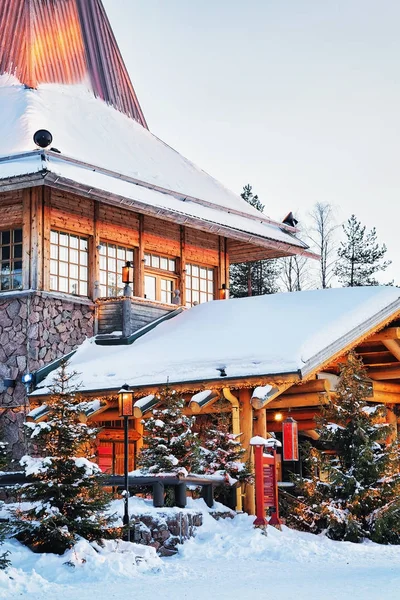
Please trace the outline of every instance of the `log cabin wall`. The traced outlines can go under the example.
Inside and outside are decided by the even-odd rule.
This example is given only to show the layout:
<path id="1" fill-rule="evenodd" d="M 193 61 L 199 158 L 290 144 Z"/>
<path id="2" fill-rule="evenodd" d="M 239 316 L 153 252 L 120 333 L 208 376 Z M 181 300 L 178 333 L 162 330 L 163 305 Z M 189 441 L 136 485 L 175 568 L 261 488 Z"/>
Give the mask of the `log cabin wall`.
<path id="1" fill-rule="evenodd" d="M 94 299 L 100 296 L 102 258 L 100 252 L 106 246 L 117 246 L 133 250 L 135 272 L 134 291 L 137 298 L 132 301 L 138 309 L 133 313 L 133 330 L 177 306 L 145 299 L 145 277 L 157 276 L 157 269 L 147 264 L 152 256 L 170 260 L 173 270 L 164 276 L 179 290 L 182 305 L 186 303 L 187 285 L 200 286 L 200 275 L 193 275 L 193 267 L 206 273 L 207 285 L 213 280 L 212 292 L 208 292 L 207 299 L 217 298 L 222 284 L 228 285 L 229 263 L 226 240 L 218 236 L 152 217 L 45 186 L 0 193 L 0 242 L 1 247 L 0 290 L 0 424 L 6 433 L 13 455 L 17 458 L 23 455 L 25 442 L 21 424 L 28 409 L 25 389 L 21 381 L 23 373 L 32 372 L 76 348 L 96 331 Z M 62 253 L 69 252 L 68 256 L 80 249 L 79 262 L 72 268 L 84 274 L 72 294 L 70 289 L 57 287 L 60 265 L 55 264 Z M 68 284 L 74 276 L 67 257 L 62 268 L 69 270 Z M 77 243 L 82 245 L 81 249 L 72 247 Z"/>

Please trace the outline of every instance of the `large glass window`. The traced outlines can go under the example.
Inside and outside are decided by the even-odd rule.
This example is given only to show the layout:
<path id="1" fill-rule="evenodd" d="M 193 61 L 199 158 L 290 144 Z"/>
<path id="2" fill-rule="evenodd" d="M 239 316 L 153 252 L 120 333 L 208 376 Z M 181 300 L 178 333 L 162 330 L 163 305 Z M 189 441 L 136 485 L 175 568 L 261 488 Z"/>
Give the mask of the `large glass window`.
<path id="1" fill-rule="evenodd" d="M 68 293 L 83 296 L 88 296 L 88 239 L 84 237 L 59 231 L 51 231 L 50 244 L 50 290 Z"/>
<path id="2" fill-rule="evenodd" d="M 154 300 L 169 304 L 173 303 L 173 301 L 178 284 L 177 277 L 174 277 L 176 270 L 176 259 L 154 254 L 146 253 L 144 257 L 145 263 L 145 278 L 144 283 L 145 293 L 145 297 L 150 300 Z M 180 304 L 180 300 L 177 302 Z"/>
<path id="3" fill-rule="evenodd" d="M 132 262 L 134 258 L 134 249 L 123 247 L 118 245 L 105 242 L 101 242 L 101 246 L 99 251 L 100 257 L 100 293 L 101 297 L 113 297 L 122 295 L 124 286 L 122 282 L 122 269 L 127 261 Z"/>
<path id="4" fill-rule="evenodd" d="M 14 229 L 0 232 L 0 291 L 17 290 L 22 289 L 22 229 Z"/>
<path id="5" fill-rule="evenodd" d="M 213 300 L 214 298 L 214 269 L 212 268 L 194 264 L 186 264 L 186 305 L 188 306 Z"/>

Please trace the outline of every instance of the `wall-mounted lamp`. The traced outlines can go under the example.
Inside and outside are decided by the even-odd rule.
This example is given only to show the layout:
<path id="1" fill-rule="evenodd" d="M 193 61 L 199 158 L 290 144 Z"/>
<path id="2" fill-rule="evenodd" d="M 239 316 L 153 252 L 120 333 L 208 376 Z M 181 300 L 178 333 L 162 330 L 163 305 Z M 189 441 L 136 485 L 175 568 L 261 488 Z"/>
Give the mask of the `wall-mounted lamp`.
<path id="1" fill-rule="evenodd" d="M 224 300 L 229 299 L 229 289 L 225 283 L 224 282 L 219 290 L 219 298 L 220 300 Z"/>

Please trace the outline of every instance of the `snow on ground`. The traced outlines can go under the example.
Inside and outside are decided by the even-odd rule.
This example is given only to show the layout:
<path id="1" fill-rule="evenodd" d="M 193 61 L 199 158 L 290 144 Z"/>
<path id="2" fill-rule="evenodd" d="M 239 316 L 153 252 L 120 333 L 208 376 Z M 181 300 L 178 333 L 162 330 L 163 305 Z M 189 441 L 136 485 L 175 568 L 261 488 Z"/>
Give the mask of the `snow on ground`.
<path id="1" fill-rule="evenodd" d="M 231 520 L 216 521 L 204 510 L 205 522 L 195 538 L 181 546 L 179 556 L 160 560 L 150 549 L 141 547 L 142 556 L 136 560 L 137 546 L 133 546 L 133 554 L 126 551 L 127 544 L 111 544 L 99 555 L 82 541 L 75 550 L 63 557 L 35 555 L 15 542 L 6 545 L 12 552 L 13 567 L 0 574 L 0 598 L 39 600 L 110 600 L 124 598 L 151 600 L 161 597 L 165 600 L 186 599 L 199 600 L 240 598 L 244 600 L 279 598 L 279 600 L 397 600 L 400 595 L 400 547 L 380 546 L 372 543 L 356 544 L 330 541 L 326 537 L 296 532 L 284 527 L 282 533 L 270 527 L 266 536 L 251 526 L 254 518 L 242 514 Z M 202 501 L 189 505 L 193 508 L 205 507 Z M 64 565 L 70 560 L 76 567 Z"/>

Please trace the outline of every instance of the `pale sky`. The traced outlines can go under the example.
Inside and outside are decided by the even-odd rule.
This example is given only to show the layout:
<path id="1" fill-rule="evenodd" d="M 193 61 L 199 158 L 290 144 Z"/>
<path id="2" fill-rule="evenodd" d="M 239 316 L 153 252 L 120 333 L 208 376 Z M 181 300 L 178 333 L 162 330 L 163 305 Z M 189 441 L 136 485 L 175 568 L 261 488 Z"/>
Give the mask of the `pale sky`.
<path id="1" fill-rule="evenodd" d="M 339 223 L 354 213 L 369 228 L 376 226 L 379 240 L 388 246 L 387 258 L 394 264 L 382 278 L 400 283 L 400 257 L 398 227 L 400 220 L 399 192 L 400 188 L 400 76 L 400 1 L 393 0 L 103 0 L 151 131 L 239 194 L 244 184 L 251 183 L 265 205 L 267 215 L 280 220 L 291 210 L 305 214 L 318 201 L 335 204 Z"/>

